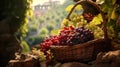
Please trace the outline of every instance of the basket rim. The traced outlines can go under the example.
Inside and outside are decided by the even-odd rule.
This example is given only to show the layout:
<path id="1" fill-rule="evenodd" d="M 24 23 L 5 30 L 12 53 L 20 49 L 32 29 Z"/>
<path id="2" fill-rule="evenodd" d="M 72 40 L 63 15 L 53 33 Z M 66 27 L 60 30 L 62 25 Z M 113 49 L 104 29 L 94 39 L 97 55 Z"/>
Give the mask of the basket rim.
<path id="1" fill-rule="evenodd" d="M 103 41 L 107 41 L 103 38 L 99 39 L 96 39 L 88 41 L 84 43 L 73 45 L 72 46 L 66 45 L 65 46 L 59 45 L 60 46 L 56 45 L 51 45 L 50 48 L 55 48 L 60 47 L 58 48 L 67 47 L 76 47 L 80 45 L 82 46 L 86 46 L 84 45 L 88 46 L 86 44 L 90 44 Z"/>

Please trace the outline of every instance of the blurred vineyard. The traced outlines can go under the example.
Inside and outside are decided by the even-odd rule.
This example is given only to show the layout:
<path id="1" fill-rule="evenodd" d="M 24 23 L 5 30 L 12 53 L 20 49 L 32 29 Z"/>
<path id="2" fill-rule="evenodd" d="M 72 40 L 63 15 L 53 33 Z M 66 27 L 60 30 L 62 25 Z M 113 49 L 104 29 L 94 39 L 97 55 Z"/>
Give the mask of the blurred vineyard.
<path id="1" fill-rule="evenodd" d="M 30 46 L 31 47 L 41 43 L 45 37 L 50 36 L 50 35 L 55 33 L 57 30 L 58 29 L 60 28 L 61 23 L 63 19 L 64 18 L 65 18 L 67 14 L 65 10 L 65 8 L 70 4 L 75 2 L 66 0 L 64 3 L 65 4 L 58 4 L 52 5 L 51 4 L 50 9 L 48 9 L 41 13 L 43 14 L 39 15 L 35 15 L 35 10 L 33 11 L 34 13 L 32 14 L 34 14 L 32 18 L 29 19 L 28 27 L 28 31 L 26 35 L 26 36 L 22 39 L 26 41 L 23 41 L 27 43 L 21 43 L 25 46 L 23 46 L 24 51 L 29 51 L 29 47 Z M 40 13 L 40 11 L 43 11 L 41 10 L 37 11 Z M 26 45 L 30 45 L 28 46 Z"/>

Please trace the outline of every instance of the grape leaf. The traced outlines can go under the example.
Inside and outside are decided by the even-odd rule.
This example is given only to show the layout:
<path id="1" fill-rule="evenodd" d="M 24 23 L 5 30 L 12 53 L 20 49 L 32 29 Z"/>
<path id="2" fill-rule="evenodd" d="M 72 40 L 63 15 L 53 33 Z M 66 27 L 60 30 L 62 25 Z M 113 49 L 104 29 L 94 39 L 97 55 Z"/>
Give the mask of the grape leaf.
<path id="1" fill-rule="evenodd" d="M 74 8 L 77 10 L 83 10 L 82 6 L 80 5 L 78 5 Z"/>
<path id="2" fill-rule="evenodd" d="M 112 1 L 113 6 L 116 2 L 116 0 L 112 0 Z"/>
<path id="3" fill-rule="evenodd" d="M 70 12 L 74 5 L 72 4 L 70 4 L 70 5 L 66 7 L 65 11 L 68 12 Z"/>
<path id="4" fill-rule="evenodd" d="M 74 5 L 72 4 L 70 4 L 65 10 L 66 12 L 70 12 Z M 83 10 L 82 6 L 81 5 L 77 5 L 75 8 L 75 10 Z"/>

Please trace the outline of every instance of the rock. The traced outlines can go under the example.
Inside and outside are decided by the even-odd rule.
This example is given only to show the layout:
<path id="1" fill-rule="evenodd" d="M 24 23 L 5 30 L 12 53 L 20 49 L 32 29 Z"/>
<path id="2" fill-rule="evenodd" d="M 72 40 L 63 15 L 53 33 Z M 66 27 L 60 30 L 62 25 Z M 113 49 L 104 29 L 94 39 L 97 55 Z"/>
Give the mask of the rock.
<path id="1" fill-rule="evenodd" d="M 73 62 L 71 66 L 72 67 L 91 67 L 89 65 L 77 62 Z"/>
<path id="2" fill-rule="evenodd" d="M 104 52 L 99 53 L 94 64 L 92 65 L 95 67 L 120 67 L 120 50 L 116 50 L 118 51 L 110 51 L 106 53 L 105 52 L 103 53 Z"/>
<path id="3" fill-rule="evenodd" d="M 39 60 L 38 59 L 28 58 L 24 60 L 12 60 L 8 63 L 7 67 L 40 67 Z"/>
<path id="4" fill-rule="evenodd" d="M 1 62 L 0 67 L 2 66 L 3 67 L 7 67 L 4 65 L 8 64 L 9 60 L 16 58 L 15 57 L 15 52 L 16 52 L 20 49 L 20 45 L 18 39 L 17 40 L 16 36 L 9 34 L 4 34 L 0 35 L 0 64 Z"/>
<path id="5" fill-rule="evenodd" d="M 70 63 L 65 63 L 60 66 L 61 67 L 91 67 L 89 65 L 77 62 L 68 62 Z"/>
<path id="6" fill-rule="evenodd" d="M 61 67 L 62 64 L 60 63 L 58 63 L 54 66 L 57 67 Z"/>
<path id="7" fill-rule="evenodd" d="M 71 67 L 72 63 L 70 61 L 69 63 L 65 63 L 60 66 L 61 67 Z"/>
<path id="8" fill-rule="evenodd" d="M 44 61 L 40 63 L 40 67 L 47 67 L 46 62 L 47 61 Z"/>

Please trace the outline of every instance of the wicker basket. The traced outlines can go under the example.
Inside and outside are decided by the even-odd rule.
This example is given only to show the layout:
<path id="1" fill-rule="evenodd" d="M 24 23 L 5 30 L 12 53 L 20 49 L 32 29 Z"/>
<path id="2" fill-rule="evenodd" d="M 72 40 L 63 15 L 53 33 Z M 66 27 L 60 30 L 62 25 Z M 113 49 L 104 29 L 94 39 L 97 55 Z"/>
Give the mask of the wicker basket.
<path id="1" fill-rule="evenodd" d="M 71 20 L 69 18 L 72 12 L 77 5 L 81 4 L 83 7 L 85 13 L 86 13 L 88 12 L 93 14 L 96 15 L 99 13 L 101 13 L 103 20 L 103 24 L 102 22 L 104 34 L 104 38 L 99 39 L 95 39 L 81 44 L 70 46 L 51 46 L 51 52 L 53 53 L 55 60 L 59 61 L 60 62 L 65 62 L 74 61 L 78 61 L 85 62 L 90 61 L 95 59 L 98 53 L 102 51 L 103 52 L 110 50 L 110 40 L 108 39 L 106 25 L 106 21 L 104 17 L 104 15 L 99 7 L 96 3 L 89 1 L 79 1 L 79 2 L 75 4 L 73 8 L 71 10 L 67 17 L 67 19 Z"/>

